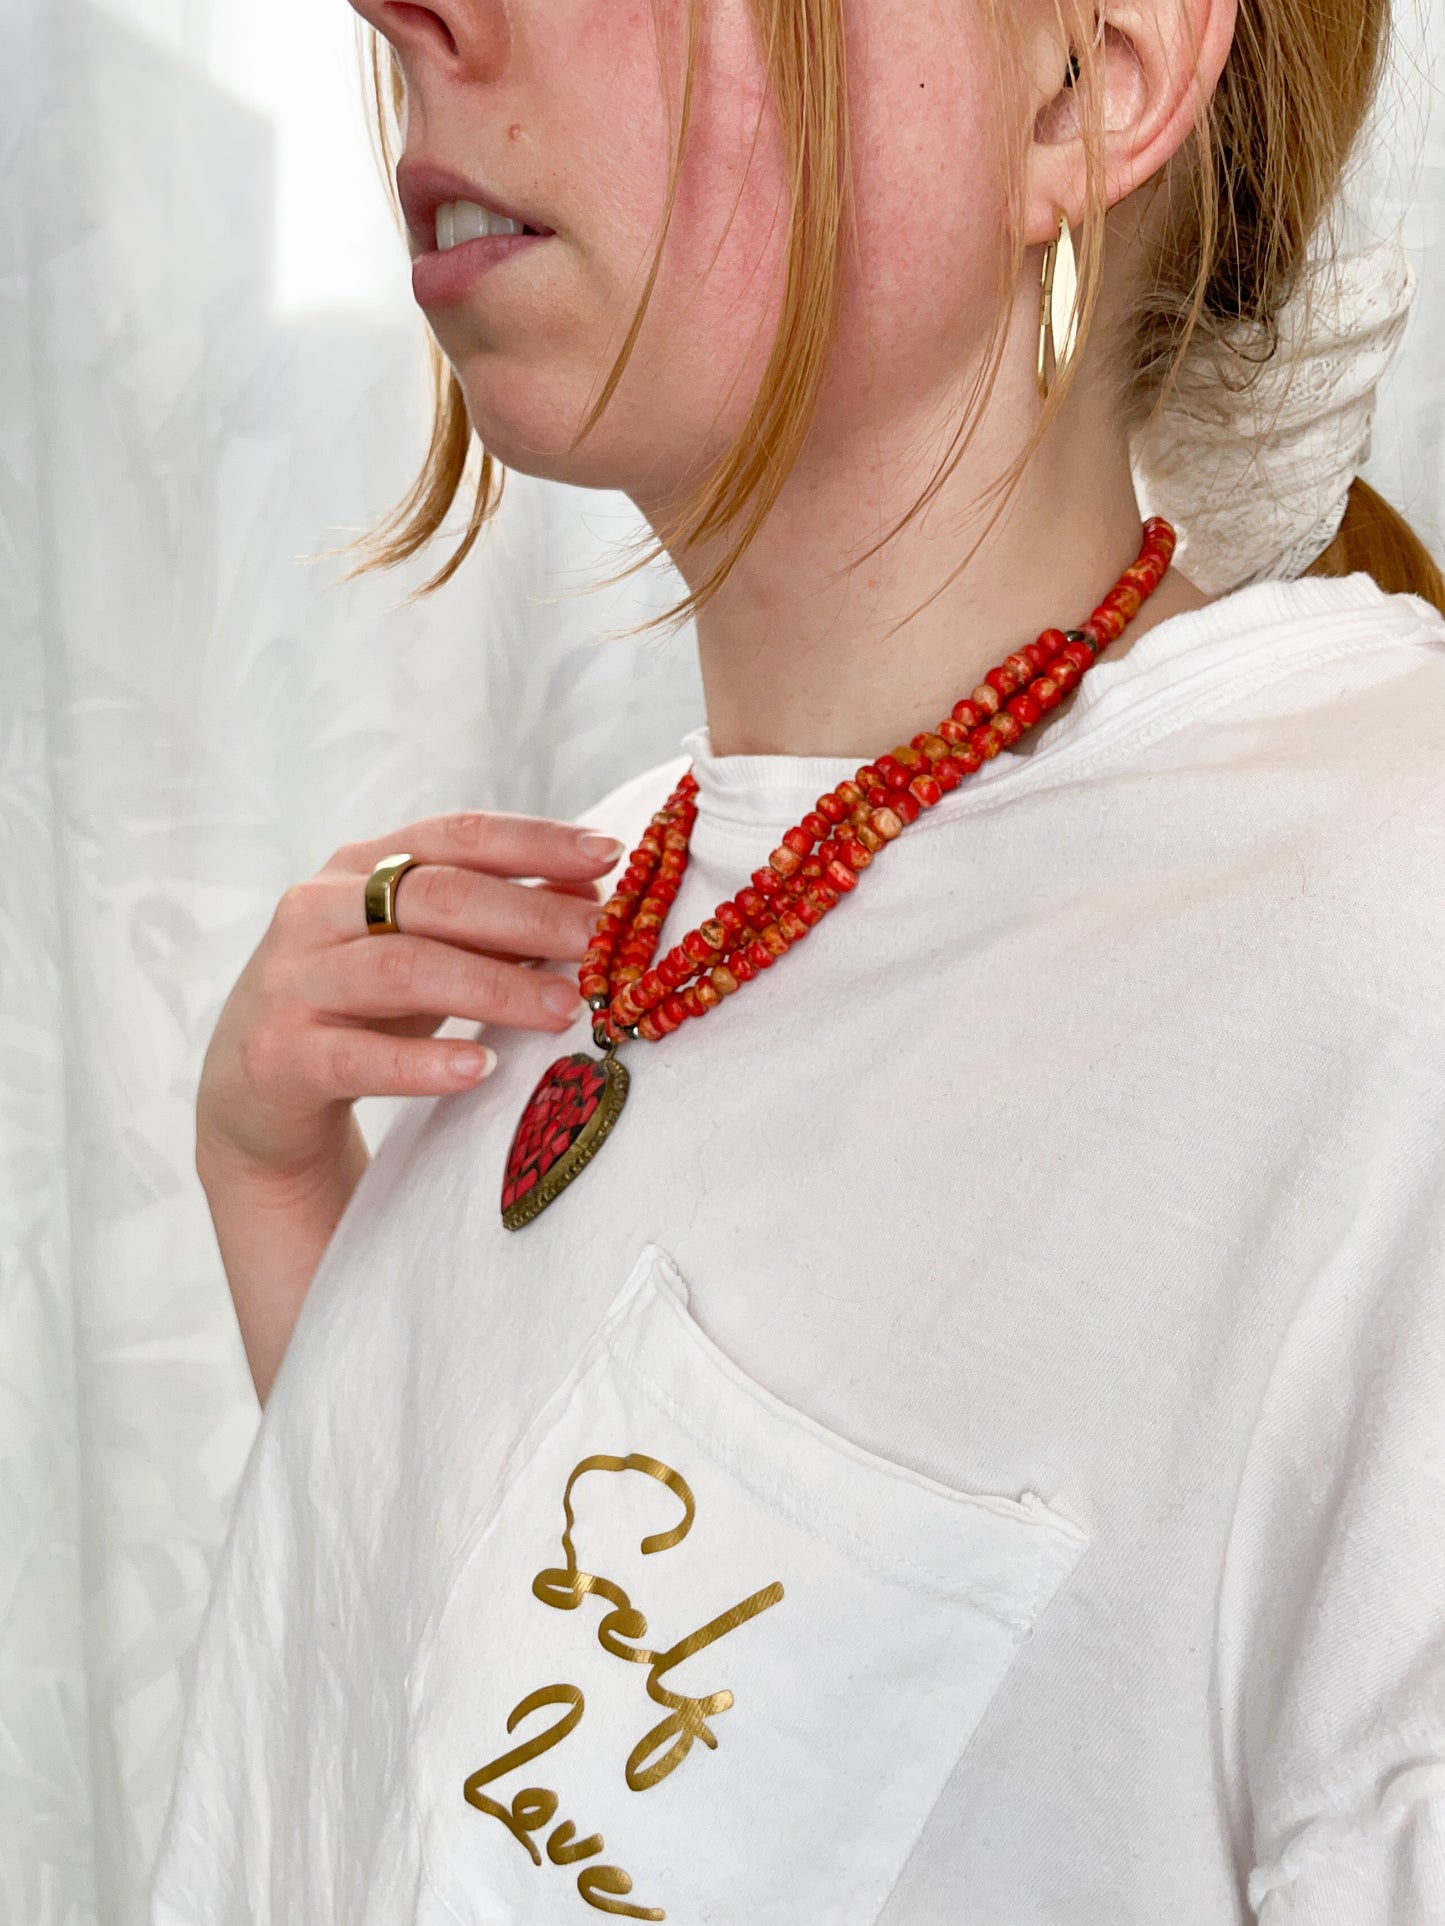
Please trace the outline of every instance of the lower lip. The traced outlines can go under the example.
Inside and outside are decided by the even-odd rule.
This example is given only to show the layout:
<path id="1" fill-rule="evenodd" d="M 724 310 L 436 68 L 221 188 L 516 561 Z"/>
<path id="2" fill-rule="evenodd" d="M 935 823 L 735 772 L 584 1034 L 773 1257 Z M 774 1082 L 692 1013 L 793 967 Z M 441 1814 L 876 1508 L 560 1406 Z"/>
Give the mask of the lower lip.
<path id="1" fill-rule="evenodd" d="M 415 299 L 422 308 L 444 305 L 459 300 L 488 270 L 554 236 L 548 234 L 507 234 L 477 237 L 444 251 L 434 250 L 415 257 L 412 266 L 412 282 Z"/>

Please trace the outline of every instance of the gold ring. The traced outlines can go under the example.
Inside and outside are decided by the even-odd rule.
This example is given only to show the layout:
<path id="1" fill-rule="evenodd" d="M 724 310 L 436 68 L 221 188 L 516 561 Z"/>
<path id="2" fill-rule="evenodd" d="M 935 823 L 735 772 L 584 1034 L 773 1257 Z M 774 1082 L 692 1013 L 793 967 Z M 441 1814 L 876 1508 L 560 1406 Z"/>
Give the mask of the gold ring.
<path id="1" fill-rule="evenodd" d="M 368 932 L 375 935 L 399 933 L 395 917 L 396 892 L 401 877 L 422 860 L 405 853 L 384 857 L 375 866 L 367 879 L 365 887 L 365 914 Z"/>

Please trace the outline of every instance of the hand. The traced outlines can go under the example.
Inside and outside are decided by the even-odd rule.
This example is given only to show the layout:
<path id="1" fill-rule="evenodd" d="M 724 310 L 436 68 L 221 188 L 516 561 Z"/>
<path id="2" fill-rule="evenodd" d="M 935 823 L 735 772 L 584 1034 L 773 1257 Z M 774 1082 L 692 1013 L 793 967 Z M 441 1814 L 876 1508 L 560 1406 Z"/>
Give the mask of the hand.
<path id="1" fill-rule="evenodd" d="M 473 1086 L 495 1066 L 495 1053 L 479 1042 L 434 1037 L 447 1016 L 557 1033 L 567 1030 L 583 1007 L 575 978 L 525 966 L 546 959 L 580 961 L 597 924 L 600 878 L 625 852 L 611 839 L 589 854 L 579 829 L 549 819 L 487 812 L 467 812 L 424 820 L 385 837 L 339 850 L 316 875 L 287 891 L 222 1011 L 203 1066 L 197 1112 L 197 1160 L 204 1182 L 209 1171 L 307 1179 L 319 1176 L 347 1154 L 353 1101 L 363 1096 L 437 1095 Z M 376 937 L 367 930 L 363 905 L 365 880 L 378 860 L 401 849 L 421 859 L 396 889 L 397 933 Z"/>

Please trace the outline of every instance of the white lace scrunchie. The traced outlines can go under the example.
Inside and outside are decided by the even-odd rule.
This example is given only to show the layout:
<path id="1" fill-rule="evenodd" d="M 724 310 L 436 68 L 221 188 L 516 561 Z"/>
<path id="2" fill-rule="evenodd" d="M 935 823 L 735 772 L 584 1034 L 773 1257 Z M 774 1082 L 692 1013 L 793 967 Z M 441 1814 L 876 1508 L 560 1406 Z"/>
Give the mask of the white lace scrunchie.
<path id="1" fill-rule="evenodd" d="M 1317 263 L 1280 315 L 1279 351 L 1257 373 L 1221 343 L 1211 341 L 1187 352 L 1176 391 L 1148 433 L 1134 438 L 1133 465 L 1142 512 L 1165 515 L 1180 532 L 1177 565 L 1203 592 L 1216 596 L 1255 582 L 1298 577 L 1332 540 L 1343 518 L 1350 484 L 1370 450 L 1376 390 L 1401 340 L 1415 288 L 1415 274 L 1401 242 L 1394 239 Z M 1313 286 L 1313 309 L 1305 322 L 1306 287 Z"/>

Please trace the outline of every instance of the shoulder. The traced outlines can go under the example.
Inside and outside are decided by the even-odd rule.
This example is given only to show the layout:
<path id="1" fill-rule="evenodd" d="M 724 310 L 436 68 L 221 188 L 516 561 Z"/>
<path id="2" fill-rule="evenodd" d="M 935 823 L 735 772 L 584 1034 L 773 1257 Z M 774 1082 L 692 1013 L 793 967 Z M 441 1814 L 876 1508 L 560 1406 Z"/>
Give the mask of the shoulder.
<path id="1" fill-rule="evenodd" d="M 1286 585 L 1301 605 L 1285 604 L 1286 618 L 1224 633 L 1187 664 L 1190 679 L 1199 689 L 1198 728 L 1184 733 L 1191 752 L 1211 736 L 1217 746 L 1210 754 L 1230 763 L 1241 799 L 1264 787 L 1270 803 L 1287 813 L 1292 800 L 1308 809 L 1322 838 L 1338 832 L 1355 836 L 1439 796 L 1445 769 L 1445 615 L 1416 595 L 1386 594 L 1360 575 L 1348 578 Z M 1426 810 L 1433 834 L 1436 810 Z"/>

